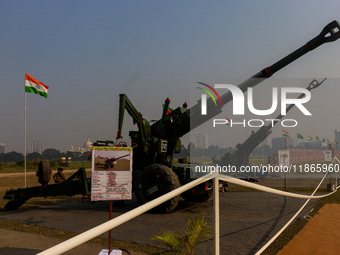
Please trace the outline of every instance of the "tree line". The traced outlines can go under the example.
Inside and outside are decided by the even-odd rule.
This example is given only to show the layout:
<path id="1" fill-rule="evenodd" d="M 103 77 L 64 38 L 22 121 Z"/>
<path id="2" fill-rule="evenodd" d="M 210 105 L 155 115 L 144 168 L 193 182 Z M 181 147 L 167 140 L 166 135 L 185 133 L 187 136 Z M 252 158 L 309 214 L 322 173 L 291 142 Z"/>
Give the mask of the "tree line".
<path id="1" fill-rule="evenodd" d="M 88 158 L 87 153 L 73 152 L 67 151 L 69 152 L 61 152 L 58 150 L 53 148 L 49 148 L 44 150 L 41 154 L 37 152 L 29 153 L 26 157 L 27 161 L 32 161 L 36 159 L 44 160 L 43 159 L 49 160 L 53 160 L 57 161 L 64 157 L 67 158 L 71 158 L 72 161 L 84 161 L 88 160 Z M 18 152 L 13 151 L 11 152 L 5 153 L 1 153 L 0 156 L 0 162 L 18 162 L 24 160 L 24 156 L 22 153 L 18 153 Z"/>
<path id="2" fill-rule="evenodd" d="M 202 148 L 196 147 L 191 141 L 186 148 L 184 145 L 182 145 L 180 154 L 175 154 L 174 156 L 175 158 L 192 157 L 206 157 L 211 158 L 215 156 L 222 156 L 227 153 L 231 153 L 237 149 L 235 147 L 221 148 L 215 145 L 211 145 L 207 148 Z M 44 159 L 57 161 L 64 157 L 67 158 L 71 158 L 71 161 L 85 161 L 90 160 L 91 156 L 91 152 L 82 153 L 78 152 L 61 152 L 58 150 L 53 148 L 49 148 L 44 150 L 41 154 L 36 152 L 30 153 L 26 156 L 27 161 L 32 161 L 38 159 L 42 160 Z M 24 160 L 24 154 L 13 151 L 8 153 L 0 153 L 0 162 L 18 162 Z M 253 152 L 252 155 L 270 155 L 277 154 L 277 151 L 275 151 L 268 145 L 259 145 Z"/>
<path id="3" fill-rule="evenodd" d="M 187 158 L 191 157 L 200 158 L 206 157 L 204 158 L 211 158 L 215 156 L 222 156 L 227 153 L 231 153 L 237 149 L 235 148 L 230 147 L 226 148 L 221 148 L 215 145 L 211 145 L 207 148 L 196 147 L 194 143 L 190 142 L 187 147 L 187 148 L 183 145 L 181 146 L 181 150 L 180 154 L 175 154 L 174 157 L 177 158 L 187 157 Z"/>

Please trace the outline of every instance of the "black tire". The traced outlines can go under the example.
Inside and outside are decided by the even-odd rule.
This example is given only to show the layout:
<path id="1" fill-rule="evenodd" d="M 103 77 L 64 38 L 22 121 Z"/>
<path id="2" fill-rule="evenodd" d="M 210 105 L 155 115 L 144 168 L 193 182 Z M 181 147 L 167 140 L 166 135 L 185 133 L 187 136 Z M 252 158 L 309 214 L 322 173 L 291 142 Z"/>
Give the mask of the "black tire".
<path id="1" fill-rule="evenodd" d="M 146 203 L 165 194 L 178 188 L 181 186 L 177 176 L 172 169 L 166 166 L 159 164 L 152 164 L 154 165 L 147 166 L 139 175 L 134 185 L 135 189 L 135 194 L 139 203 L 142 204 Z M 176 196 L 152 210 L 153 212 L 164 213 L 168 213 L 173 211 L 177 207 L 180 197 L 181 196 Z"/>
<path id="2" fill-rule="evenodd" d="M 182 194 L 183 200 L 184 198 L 186 202 L 193 202 L 202 203 L 207 201 L 212 197 L 213 191 L 211 188 L 210 190 L 209 190 L 202 194 L 197 195 L 192 193 L 192 190 L 189 190 L 183 193 Z"/>
<path id="3" fill-rule="evenodd" d="M 47 185 L 49 182 L 51 177 L 51 173 L 49 161 L 47 160 L 41 160 L 39 163 L 39 168 L 37 176 L 38 176 L 38 182 L 43 185 Z"/>

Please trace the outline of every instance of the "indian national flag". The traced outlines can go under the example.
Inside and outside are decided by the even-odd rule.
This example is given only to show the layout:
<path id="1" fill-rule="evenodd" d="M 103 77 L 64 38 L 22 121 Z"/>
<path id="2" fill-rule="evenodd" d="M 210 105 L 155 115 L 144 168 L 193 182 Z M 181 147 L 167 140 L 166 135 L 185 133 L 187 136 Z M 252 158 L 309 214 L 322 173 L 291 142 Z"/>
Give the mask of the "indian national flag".
<path id="1" fill-rule="evenodd" d="M 308 136 L 307 139 L 309 140 L 313 140 L 311 136 Z"/>
<path id="2" fill-rule="evenodd" d="M 48 88 L 50 88 L 42 83 L 43 82 L 38 81 L 32 77 L 27 74 L 25 74 L 25 92 L 39 94 L 37 95 L 44 96 L 46 99 L 48 96 Z"/>
<path id="3" fill-rule="evenodd" d="M 284 136 L 288 137 L 289 135 L 289 133 L 287 131 L 283 130 L 282 131 L 282 136 Z"/>

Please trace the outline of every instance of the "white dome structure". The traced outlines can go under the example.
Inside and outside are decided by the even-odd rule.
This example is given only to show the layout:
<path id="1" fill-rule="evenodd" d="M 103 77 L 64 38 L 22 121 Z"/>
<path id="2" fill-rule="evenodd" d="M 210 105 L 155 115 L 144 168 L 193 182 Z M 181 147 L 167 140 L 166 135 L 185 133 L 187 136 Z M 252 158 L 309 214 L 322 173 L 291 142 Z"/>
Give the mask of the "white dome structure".
<path id="1" fill-rule="evenodd" d="M 84 151 L 91 151 L 92 149 L 93 144 L 92 143 L 89 139 L 89 137 L 88 137 L 86 142 L 85 142 L 83 147 Z"/>
<path id="2" fill-rule="evenodd" d="M 89 136 L 82 147 L 78 146 L 76 150 L 75 150 L 73 145 L 71 145 L 69 151 L 72 152 L 76 152 L 81 153 L 88 152 L 92 150 L 93 145 L 89 138 Z"/>

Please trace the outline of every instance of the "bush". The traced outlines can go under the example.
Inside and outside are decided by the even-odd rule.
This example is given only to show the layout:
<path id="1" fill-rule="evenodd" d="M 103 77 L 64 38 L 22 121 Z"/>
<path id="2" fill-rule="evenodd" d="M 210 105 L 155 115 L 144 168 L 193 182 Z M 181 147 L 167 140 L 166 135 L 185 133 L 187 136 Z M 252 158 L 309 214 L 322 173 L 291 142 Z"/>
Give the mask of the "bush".
<path id="1" fill-rule="evenodd" d="M 187 250 L 190 255 L 194 255 L 195 248 L 199 243 L 203 242 L 208 241 L 211 237 L 212 228 L 204 221 L 204 216 L 196 215 L 193 218 L 189 217 L 187 225 L 184 233 L 176 233 L 170 230 L 164 230 L 162 234 L 158 236 L 153 237 L 152 240 L 160 241 L 164 246 L 176 250 L 180 255 L 185 255 Z"/>
<path id="2" fill-rule="evenodd" d="M 19 160 L 21 161 L 18 161 L 14 164 L 17 166 L 24 166 L 24 162 L 25 164 L 24 160 Z"/>
<path id="3" fill-rule="evenodd" d="M 54 160 L 50 160 L 50 166 L 51 168 L 55 168 L 57 166 L 57 162 Z"/>
<path id="4" fill-rule="evenodd" d="M 40 158 L 36 158 L 31 161 L 31 162 L 33 166 L 38 167 L 39 166 L 39 162 L 42 160 Z"/>
<path id="5" fill-rule="evenodd" d="M 61 159 L 58 160 L 58 165 L 64 167 L 69 167 L 69 162 L 68 161 L 64 161 Z"/>

